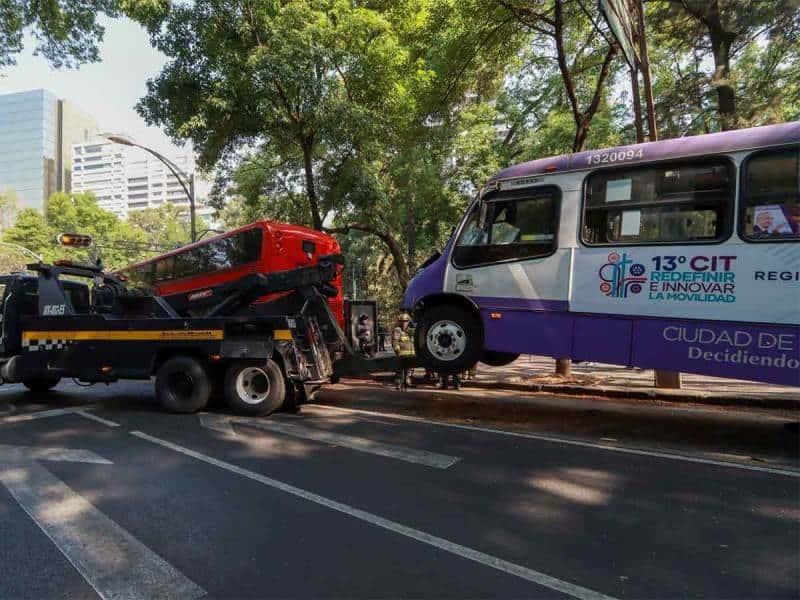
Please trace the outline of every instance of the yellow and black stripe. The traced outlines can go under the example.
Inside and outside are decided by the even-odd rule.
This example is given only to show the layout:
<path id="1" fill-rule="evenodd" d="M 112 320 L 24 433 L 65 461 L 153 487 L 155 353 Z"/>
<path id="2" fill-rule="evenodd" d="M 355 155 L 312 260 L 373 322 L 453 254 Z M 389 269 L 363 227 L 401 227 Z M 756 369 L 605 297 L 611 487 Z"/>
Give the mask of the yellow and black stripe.
<path id="1" fill-rule="evenodd" d="M 203 330 L 87 330 L 57 331 L 24 331 L 22 335 L 22 343 L 45 342 L 52 340 L 75 341 L 164 341 L 187 340 L 224 340 L 224 331 L 220 329 L 205 329 Z"/>

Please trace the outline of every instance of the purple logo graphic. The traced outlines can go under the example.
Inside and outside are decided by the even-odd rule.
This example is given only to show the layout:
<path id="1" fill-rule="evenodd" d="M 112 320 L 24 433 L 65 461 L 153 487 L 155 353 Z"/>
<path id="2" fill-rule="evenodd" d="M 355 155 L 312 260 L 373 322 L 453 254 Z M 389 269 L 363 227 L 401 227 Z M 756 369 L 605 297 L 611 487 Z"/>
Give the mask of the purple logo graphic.
<path id="1" fill-rule="evenodd" d="M 608 262 L 600 267 L 598 274 L 601 280 L 600 291 L 609 297 L 626 298 L 630 294 L 640 294 L 643 289 L 643 284 L 647 281 L 645 266 L 639 263 L 634 263 L 632 259 L 628 258 L 626 253 L 611 252 L 608 256 Z"/>

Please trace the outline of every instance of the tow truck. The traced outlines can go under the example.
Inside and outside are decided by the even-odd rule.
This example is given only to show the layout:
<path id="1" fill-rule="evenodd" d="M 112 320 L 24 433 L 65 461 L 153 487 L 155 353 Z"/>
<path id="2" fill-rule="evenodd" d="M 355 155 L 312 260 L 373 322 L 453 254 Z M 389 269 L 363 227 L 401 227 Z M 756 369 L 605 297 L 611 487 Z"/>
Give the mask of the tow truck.
<path id="1" fill-rule="evenodd" d="M 221 300 L 193 316 L 180 315 L 165 299 L 127 287 L 123 278 L 104 271 L 102 265 L 61 261 L 27 264 L 28 272 L 0 276 L 2 304 L 0 327 L 0 383 L 21 383 L 37 393 L 49 390 L 66 377 L 82 384 L 110 383 L 126 379 L 155 380 L 156 397 L 167 411 L 194 412 L 205 408 L 213 394 L 222 395 L 234 413 L 263 416 L 280 409 L 293 409 L 313 394 L 333 373 L 331 357 L 320 329 L 319 314 L 332 324 L 344 347 L 350 347 L 325 298 L 337 292 L 331 283 L 338 275 L 343 260 L 340 254 L 322 256 L 315 265 L 264 274 L 254 273 L 227 284 L 218 296 Z M 299 292 L 305 302 L 296 314 L 266 316 L 242 314 L 241 309 L 264 295 L 291 290 Z"/>

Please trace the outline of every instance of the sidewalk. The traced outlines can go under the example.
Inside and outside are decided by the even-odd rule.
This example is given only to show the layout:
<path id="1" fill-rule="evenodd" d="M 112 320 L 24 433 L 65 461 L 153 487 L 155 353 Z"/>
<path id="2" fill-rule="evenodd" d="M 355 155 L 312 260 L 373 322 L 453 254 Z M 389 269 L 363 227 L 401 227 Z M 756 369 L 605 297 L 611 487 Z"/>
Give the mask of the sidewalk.
<path id="1" fill-rule="evenodd" d="M 603 396 L 623 398 L 640 398 L 680 402 L 698 402 L 709 404 L 781 409 L 800 409 L 800 388 L 689 374 L 682 374 L 683 388 L 679 390 L 656 388 L 654 384 L 654 374 L 652 370 L 639 370 L 598 363 L 573 363 L 570 378 L 563 378 L 555 374 L 554 359 L 537 356 L 523 356 L 513 363 L 504 367 L 490 367 L 479 363 L 477 377 L 465 385 L 491 389 L 507 389 L 589 396 Z"/>

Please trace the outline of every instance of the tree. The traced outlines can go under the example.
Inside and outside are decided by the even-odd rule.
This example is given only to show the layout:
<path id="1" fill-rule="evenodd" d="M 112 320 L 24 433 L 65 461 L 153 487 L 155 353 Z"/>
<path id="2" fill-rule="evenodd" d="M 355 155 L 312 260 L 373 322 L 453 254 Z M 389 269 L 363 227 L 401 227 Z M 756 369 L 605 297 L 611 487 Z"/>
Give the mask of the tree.
<path id="1" fill-rule="evenodd" d="M 49 0 L 13 0 L 9 2 L 3 2 L 0 8 L 0 68 L 16 64 L 16 57 L 23 49 L 25 34 L 31 35 L 35 43 L 34 54 L 42 55 L 55 67 L 73 67 L 82 63 L 98 61 L 99 55 L 98 44 L 103 40 L 104 28 L 97 20 L 102 15 L 117 17 L 120 13 L 118 0 L 71 0 L 67 1 Z M 138 1 L 151 2 L 155 0 L 127 0 L 123 3 L 133 9 Z"/>
<path id="2" fill-rule="evenodd" d="M 104 265 L 108 270 L 117 269 L 137 261 L 145 255 L 146 233 L 127 222 L 122 221 L 111 212 L 99 208 L 92 193 L 68 194 L 59 192 L 49 196 L 44 215 L 33 209 L 23 209 L 18 215 L 15 225 L 4 232 L 3 241 L 21 245 L 40 255 L 47 261 L 64 258 L 82 261 L 92 261 L 97 256 L 102 257 Z M 62 232 L 80 233 L 92 236 L 95 244 L 91 249 L 59 247 L 56 238 Z"/>
<path id="3" fill-rule="evenodd" d="M 377 11 L 348 0 L 295 0 L 281 2 L 198 0 L 146 18 L 153 44 L 171 59 L 159 76 L 148 82 L 148 93 L 137 108 L 149 123 L 163 126 L 173 137 L 193 140 L 203 166 L 210 167 L 244 147 L 267 149 L 281 161 L 276 168 L 289 161 L 301 164 L 310 224 L 320 230 L 329 206 L 322 205 L 317 182 L 316 162 L 329 153 L 341 155 L 354 152 L 364 140 L 387 135 L 385 120 L 404 113 L 411 88 L 424 82 L 425 72 L 420 72 L 399 43 L 389 22 Z"/>
<path id="4" fill-rule="evenodd" d="M 614 74 L 614 59 L 618 53 L 617 43 L 609 43 L 606 37 L 597 32 L 598 11 L 594 3 L 586 4 L 580 0 L 549 0 L 545 2 L 532 3 L 525 0 L 496 0 L 497 4 L 505 8 L 517 21 L 519 25 L 537 36 L 533 41 L 543 54 L 554 55 L 561 76 L 568 105 L 574 124 L 574 136 L 571 152 L 581 152 L 586 146 L 592 120 L 600 109 L 609 83 Z"/>
<path id="5" fill-rule="evenodd" d="M 131 212 L 128 217 L 128 224 L 144 233 L 146 246 L 154 251 L 166 252 L 187 243 L 190 238 L 190 227 L 183 210 L 172 204 L 167 203 L 157 207 Z"/>
<path id="6" fill-rule="evenodd" d="M 657 33 L 681 49 L 682 53 L 690 52 L 696 71 L 703 72 L 702 64 L 708 57 L 713 63 L 713 70 L 708 77 L 709 85 L 716 95 L 717 119 L 722 130 L 738 128 L 741 114 L 737 109 L 737 79 L 734 69 L 736 59 L 741 55 L 759 53 L 759 45 L 772 46 L 771 57 L 761 67 L 762 78 L 779 67 L 781 60 L 776 58 L 795 49 L 800 41 L 800 2 L 796 0 L 776 0 L 769 2 L 758 0 L 660 0 L 652 3 L 648 12 L 648 20 Z M 697 100 L 699 96 L 689 88 L 683 88 Z M 679 59 L 675 63 L 680 67 L 683 61 Z M 742 76 L 747 76 L 748 72 L 741 70 Z M 752 57 L 748 64 L 753 66 Z"/>

